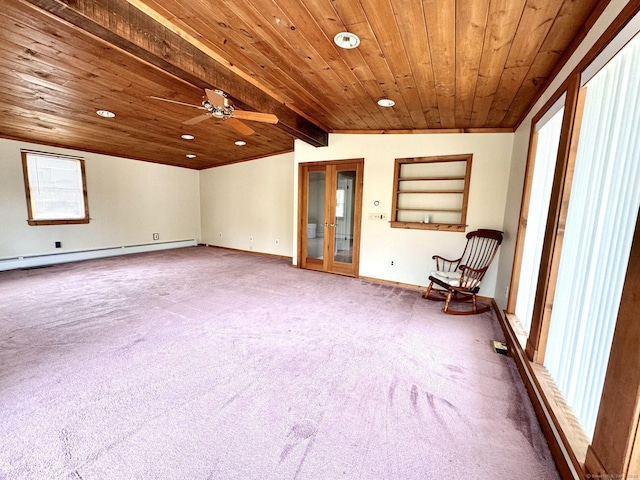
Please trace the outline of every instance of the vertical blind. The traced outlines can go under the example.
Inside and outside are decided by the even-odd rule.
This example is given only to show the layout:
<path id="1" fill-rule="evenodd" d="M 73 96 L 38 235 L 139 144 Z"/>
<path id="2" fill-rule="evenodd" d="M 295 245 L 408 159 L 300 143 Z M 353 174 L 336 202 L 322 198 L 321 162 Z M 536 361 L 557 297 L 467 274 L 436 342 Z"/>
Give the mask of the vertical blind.
<path id="1" fill-rule="evenodd" d="M 596 75 L 586 85 L 587 91 L 570 200 L 544 363 L 566 400 L 588 435 L 592 437 L 594 429 L 633 236 L 640 203 L 640 141 L 640 38 L 639 34 Z"/>
<path id="2" fill-rule="evenodd" d="M 541 120 L 540 125 L 536 125 L 537 133 L 536 153 L 533 167 L 533 176 L 531 184 L 530 199 L 523 249 L 515 310 L 516 315 L 524 329 L 528 334 L 530 329 L 544 237 L 554 172 L 558 151 L 564 106 L 545 122 Z"/>

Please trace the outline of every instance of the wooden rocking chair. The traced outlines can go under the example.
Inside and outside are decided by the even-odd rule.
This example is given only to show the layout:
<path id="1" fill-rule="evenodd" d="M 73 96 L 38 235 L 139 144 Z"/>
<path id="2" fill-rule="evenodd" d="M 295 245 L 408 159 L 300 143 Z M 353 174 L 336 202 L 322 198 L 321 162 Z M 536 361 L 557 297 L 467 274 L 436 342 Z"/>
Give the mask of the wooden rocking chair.
<path id="1" fill-rule="evenodd" d="M 430 283 L 422 298 L 433 300 L 446 300 L 442 311 L 449 314 L 464 315 L 483 313 L 489 310 L 491 306 L 477 307 L 476 296 L 480 288 L 480 284 L 498 249 L 503 239 L 503 233 L 496 230 L 480 229 L 467 234 L 467 243 L 460 258 L 453 260 L 449 260 L 437 255 L 432 257 L 435 261 L 436 271 L 432 271 L 429 277 Z M 455 310 L 450 308 L 451 301 L 471 301 L 472 305 L 471 310 Z"/>

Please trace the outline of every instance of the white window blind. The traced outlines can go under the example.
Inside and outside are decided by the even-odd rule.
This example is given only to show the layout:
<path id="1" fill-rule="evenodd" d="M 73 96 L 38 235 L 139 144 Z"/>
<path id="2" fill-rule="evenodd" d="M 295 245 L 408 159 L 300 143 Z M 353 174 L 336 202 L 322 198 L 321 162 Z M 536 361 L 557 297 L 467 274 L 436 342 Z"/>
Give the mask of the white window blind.
<path id="1" fill-rule="evenodd" d="M 537 140 L 530 194 L 529 210 L 527 216 L 527 223 L 523 248 L 515 311 L 516 315 L 524 329 L 528 334 L 530 329 L 545 231 L 552 185 L 558 150 L 564 107 L 560 106 L 554 115 L 550 119 L 543 118 L 536 127 L 537 131 Z"/>
<path id="2" fill-rule="evenodd" d="M 81 161 L 77 159 L 36 153 L 26 152 L 31 206 L 31 219 L 36 220 L 69 220 L 85 218 L 85 209 Z"/>
<path id="3" fill-rule="evenodd" d="M 589 436 L 593 434 L 634 231 L 640 203 L 640 69 L 640 36 L 636 36 L 624 49 L 586 84 L 587 91 L 570 200 L 544 363 L 569 405 Z"/>

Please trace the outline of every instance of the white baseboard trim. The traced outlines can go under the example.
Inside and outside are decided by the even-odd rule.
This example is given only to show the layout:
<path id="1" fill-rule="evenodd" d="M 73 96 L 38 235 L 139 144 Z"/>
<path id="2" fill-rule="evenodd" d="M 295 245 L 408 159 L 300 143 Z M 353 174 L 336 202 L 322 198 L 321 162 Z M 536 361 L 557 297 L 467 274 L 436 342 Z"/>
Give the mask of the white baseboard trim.
<path id="1" fill-rule="evenodd" d="M 0 259 L 0 271 L 2 271 L 25 268 L 31 268 L 64 263 L 117 256 L 122 255 L 155 251 L 195 246 L 199 243 L 194 239 L 133 245 L 128 245 L 116 247 L 111 247 L 81 251 L 66 252 L 38 255 L 22 256 Z"/>

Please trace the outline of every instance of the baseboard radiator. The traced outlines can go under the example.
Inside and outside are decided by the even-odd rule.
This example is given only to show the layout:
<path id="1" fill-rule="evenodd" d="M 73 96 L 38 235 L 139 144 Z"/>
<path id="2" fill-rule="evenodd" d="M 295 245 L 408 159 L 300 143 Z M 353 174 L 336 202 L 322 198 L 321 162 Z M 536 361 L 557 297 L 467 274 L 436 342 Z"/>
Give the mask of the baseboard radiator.
<path id="1" fill-rule="evenodd" d="M 11 257 L 9 258 L 0 258 L 0 271 L 28 268 L 32 268 L 77 261 L 110 257 L 122 255 L 155 251 L 195 246 L 199 243 L 194 239 L 185 240 L 121 246 L 70 252 L 65 252 L 37 255 Z"/>

